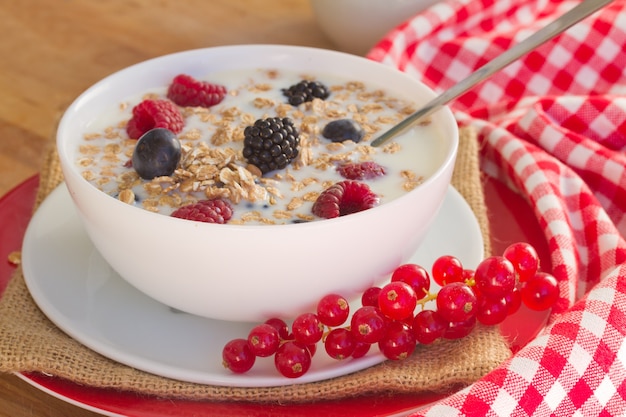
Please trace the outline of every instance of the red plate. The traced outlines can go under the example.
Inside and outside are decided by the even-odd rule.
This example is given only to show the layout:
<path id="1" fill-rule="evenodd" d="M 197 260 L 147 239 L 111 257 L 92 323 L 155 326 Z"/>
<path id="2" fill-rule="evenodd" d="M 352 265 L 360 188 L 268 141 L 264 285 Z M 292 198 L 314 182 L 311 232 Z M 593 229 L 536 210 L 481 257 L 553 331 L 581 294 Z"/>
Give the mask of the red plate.
<path id="1" fill-rule="evenodd" d="M 336 415 L 385 416 L 407 413 L 411 410 L 442 398 L 433 395 L 368 397 L 310 404 L 288 405 L 268 405 L 240 403 L 201 402 L 158 399 L 129 392 L 123 392 L 80 386 L 69 381 L 37 374 L 20 374 L 22 378 L 33 385 L 57 397 L 81 407 L 107 415 L 134 417 L 192 416 L 196 417 L 213 416 L 304 416 Z M 486 200 L 489 212 L 493 253 L 501 253 L 511 242 L 528 241 L 538 250 L 544 270 L 549 271 L 550 262 L 548 248 L 542 231 L 527 202 L 500 183 L 490 180 L 485 185 Z M 10 253 L 20 249 L 24 233 L 29 222 L 38 184 L 38 177 L 32 177 L 16 187 L 0 199 L 0 254 L 5 260 Z M 506 320 L 500 327 L 510 341 L 513 351 L 517 350 L 531 340 L 544 325 L 548 313 L 537 313 L 524 308 L 520 312 Z M 0 262 L 0 295 L 4 290 L 15 268 L 8 261 Z"/>

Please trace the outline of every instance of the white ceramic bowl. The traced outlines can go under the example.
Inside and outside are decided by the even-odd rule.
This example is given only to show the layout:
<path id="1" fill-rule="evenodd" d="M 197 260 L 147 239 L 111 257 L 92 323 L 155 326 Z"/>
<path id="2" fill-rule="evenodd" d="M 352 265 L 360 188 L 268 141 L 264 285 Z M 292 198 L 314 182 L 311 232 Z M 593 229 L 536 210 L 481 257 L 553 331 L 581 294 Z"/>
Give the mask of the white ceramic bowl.
<path id="1" fill-rule="evenodd" d="M 344 51 L 359 55 L 363 55 L 396 26 L 441 0 L 310 0 L 311 7 L 318 23 L 323 32 L 340 48 Z"/>
<path id="2" fill-rule="evenodd" d="M 199 77 L 216 70 L 250 68 L 282 68 L 311 73 L 331 71 L 340 76 L 385 85 L 392 93 L 426 102 L 435 95 L 427 87 L 394 69 L 366 59 L 344 53 L 301 47 L 270 45 L 242 45 L 193 50 L 156 58 L 130 67 L 111 75 L 94 85 L 77 98 L 66 111 L 58 127 L 57 144 L 66 184 L 92 241 L 103 257 L 128 282 L 151 297 L 179 310 L 216 319 L 239 321 L 258 321 L 277 315 L 287 318 L 314 307 L 317 300 L 328 293 L 338 292 L 351 297 L 385 277 L 416 250 L 441 205 L 450 181 L 458 144 L 458 129 L 451 112 L 446 108 L 434 115 L 433 122 L 440 125 L 446 150 L 438 170 L 420 186 L 400 198 L 366 211 L 333 219 L 306 223 L 265 226 L 210 224 L 177 219 L 125 204 L 107 195 L 82 178 L 76 165 L 82 135 L 94 119 L 129 96 L 168 84 L 176 74 L 185 73 Z"/>

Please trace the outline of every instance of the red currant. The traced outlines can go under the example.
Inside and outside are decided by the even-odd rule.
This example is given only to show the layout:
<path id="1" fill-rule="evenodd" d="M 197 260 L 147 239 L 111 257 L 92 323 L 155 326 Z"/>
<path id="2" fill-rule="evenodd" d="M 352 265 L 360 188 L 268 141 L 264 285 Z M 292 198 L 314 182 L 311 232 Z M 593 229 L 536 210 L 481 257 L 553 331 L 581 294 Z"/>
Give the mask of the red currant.
<path id="1" fill-rule="evenodd" d="M 314 357 L 316 352 L 317 352 L 317 344 L 309 344 L 311 345 L 306 345 L 306 347 L 310 354 L 311 358 L 313 358 Z"/>
<path id="2" fill-rule="evenodd" d="M 460 339 L 467 336 L 471 333 L 475 326 L 477 321 L 475 315 L 469 319 L 464 321 L 458 322 L 450 322 L 444 333 L 443 337 L 447 339 Z"/>
<path id="3" fill-rule="evenodd" d="M 342 325 L 348 318 L 350 310 L 348 301 L 343 297 L 337 294 L 330 294 L 322 298 L 318 304 L 317 309 L 317 315 L 321 322 L 327 326 L 334 327 Z"/>
<path id="4" fill-rule="evenodd" d="M 381 290 L 381 287 L 371 287 L 364 291 L 361 298 L 361 302 L 362 306 L 369 306 L 378 307 L 378 296 Z"/>
<path id="5" fill-rule="evenodd" d="M 224 347 L 222 353 L 223 363 L 224 367 L 235 373 L 244 373 L 251 369 L 255 362 L 256 357 L 251 351 L 246 339 L 239 338 L 229 341 Z"/>
<path id="6" fill-rule="evenodd" d="M 304 345 L 314 344 L 321 340 L 324 332 L 324 326 L 317 315 L 313 313 L 304 313 L 295 318 L 292 324 L 292 331 L 294 339 Z"/>
<path id="7" fill-rule="evenodd" d="M 534 247 L 527 243 L 523 242 L 518 242 L 510 245 L 504 250 L 503 255 L 506 258 L 512 263 L 517 274 L 520 282 L 524 282 L 535 275 L 539 267 L 539 257 Z"/>
<path id="8" fill-rule="evenodd" d="M 517 312 L 521 306 L 522 302 L 520 289 L 516 287 L 509 293 L 505 295 L 505 299 L 507 304 L 507 310 L 509 316 Z"/>
<path id="9" fill-rule="evenodd" d="M 356 342 L 352 333 L 347 328 L 336 328 L 328 333 L 324 342 L 325 349 L 329 356 L 332 358 L 341 360 L 350 357 L 354 352 L 356 346 Z"/>
<path id="10" fill-rule="evenodd" d="M 430 277 L 426 269 L 419 265 L 415 264 L 404 264 L 395 269 L 391 277 L 391 282 L 401 281 L 410 285 L 415 292 L 418 299 L 421 299 L 425 297 L 430 289 Z"/>
<path id="11" fill-rule="evenodd" d="M 524 282 L 521 290 L 521 298 L 523 303 L 532 310 L 541 311 L 552 307 L 557 301 L 559 296 L 558 283 L 555 277 L 545 272 L 538 272 L 531 278 Z"/>
<path id="12" fill-rule="evenodd" d="M 275 368 L 284 376 L 290 378 L 296 378 L 302 376 L 309 370 L 311 363 L 311 355 L 309 350 L 306 346 L 294 341 L 287 341 L 281 345 L 274 356 Z"/>
<path id="13" fill-rule="evenodd" d="M 372 344 L 356 341 L 354 350 L 352 354 L 352 358 L 360 358 L 364 356 L 369 352 L 371 345 Z"/>
<path id="14" fill-rule="evenodd" d="M 280 342 L 280 338 L 278 330 L 270 324 L 265 323 L 256 326 L 251 330 L 248 336 L 248 342 L 250 349 L 255 356 L 262 357 L 267 357 L 273 355 L 279 347 Z"/>
<path id="15" fill-rule="evenodd" d="M 457 282 L 462 282 L 464 274 L 462 264 L 458 258 L 450 255 L 444 255 L 435 260 L 432 266 L 432 276 L 435 282 L 442 286 L 448 283 Z"/>
<path id="16" fill-rule="evenodd" d="M 486 325 L 495 325 L 501 323 L 506 318 L 508 314 L 507 301 L 505 297 L 496 298 L 480 297 L 476 317 L 479 322 Z"/>
<path id="17" fill-rule="evenodd" d="M 413 333 L 410 327 L 405 323 L 397 321 L 393 321 L 389 323 L 386 333 L 383 338 L 378 342 L 379 349 L 387 359 L 396 360 L 406 359 L 414 350 L 416 346 L 416 341 Z"/>
<path id="18" fill-rule="evenodd" d="M 416 315 L 413 322 L 412 327 L 417 342 L 424 344 L 429 344 L 442 337 L 448 326 L 448 322 L 442 318 L 438 312 L 431 310 L 423 310 Z"/>
<path id="19" fill-rule="evenodd" d="M 352 317 L 350 329 L 357 341 L 373 344 L 378 342 L 384 335 L 386 328 L 388 319 L 376 308 L 372 306 L 363 306 L 355 311 Z"/>
<path id="20" fill-rule="evenodd" d="M 285 321 L 279 318 L 271 318 L 267 320 L 264 323 L 272 325 L 278 332 L 281 339 L 284 340 L 290 339 L 289 327 Z"/>
<path id="21" fill-rule="evenodd" d="M 417 297 L 412 287 L 407 283 L 400 281 L 396 281 L 385 285 L 381 290 L 378 297 L 378 305 L 381 312 L 389 318 L 393 320 L 403 320 L 412 316 L 417 304 Z"/>
<path id="22" fill-rule="evenodd" d="M 318 348 L 317 343 L 322 339 L 327 354 L 334 359 L 357 358 L 365 356 L 373 344 L 377 344 L 380 352 L 388 359 L 399 360 L 411 355 L 417 343 L 429 344 L 441 338 L 460 339 L 470 334 L 477 324 L 496 325 L 518 310 L 522 303 L 535 310 L 543 310 L 552 307 L 559 297 L 558 283 L 554 276 L 538 271 L 539 259 L 533 247 L 526 243 L 515 243 L 506 248 L 502 256 L 491 256 L 482 261 L 475 270 L 464 269 L 459 259 L 449 255 L 439 257 L 433 264 L 431 274 L 433 280 L 441 286 L 437 294 L 430 294 L 430 277 L 425 269 L 415 264 L 404 264 L 395 269 L 388 284 L 382 287 L 371 287 L 364 291 L 361 297 L 362 306 L 353 313 L 348 326 L 344 326 L 350 315 L 350 306 L 345 298 L 337 294 L 331 294 L 320 299 L 315 313 L 305 313 L 296 317 L 291 328 L 282 319 L 272 318 L 250 330 L 247 339 L 233 339 L 225 345 L 222 353 L 224 366 L 236 373 L 246 372 L 253 366 L 256 358 L 274 355 L 275 368 L 287 378 L 298 378 L 306 373 Z M 437 310 L 423 310 L 415 314 L 415 308 L 422 299 L 435 300 Z"/>
<path id="23" fill-rule="evenodd" d="M 474 275 L 475 271 L 472 269 L 464 269 L 463 271 L 463 275 L 462 282 L 464 282 L 468 283 L 474 279 Z"/>
<path id="24" fill-rule="evenodd" d="M 451 322 L 459 322 L 467 320 L 475 316 L 477 307 L 477 299 L 473 291 L 467 284 L 459 282 L 453 282 L 442 287 L 437 295 L 436 302 L 437 310 L 444 320 Z"/>
<path id="25" fill-rule="evenodd" d="M 475 295 L 477 299 L 481 298 L 482 296 L 481 292 L 475 283 L 471 286 L 470 287 L 472 291 Z"/>
<path id="26" fill-rule="evenodd" d="M 512 291 L 516 285 L 515 271 L 512 263 L 507 259 L 501 256 L 492 256 L 483 260 L 477 267 L 474 275 L 475 283 L 480 293 L 490 297 L 501 297 Z"/>

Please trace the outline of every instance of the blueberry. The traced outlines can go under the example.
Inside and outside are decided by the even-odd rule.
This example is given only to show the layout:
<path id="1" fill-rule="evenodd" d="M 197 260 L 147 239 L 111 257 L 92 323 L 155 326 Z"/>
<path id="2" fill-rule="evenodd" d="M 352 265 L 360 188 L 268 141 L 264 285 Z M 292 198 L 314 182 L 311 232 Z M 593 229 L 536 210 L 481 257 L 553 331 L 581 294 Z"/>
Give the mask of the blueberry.
<path id="1" fill-rule="evenodd" d="M 141 178 L 149 180 L 161 176 L 170 176 L 175 170 L 181 158 L 181 146 L 179 141 L 173 132 L 164 128 L 155 128 L 147 132 L 138 139 L 137 143 L 132 156 L 132 165 Z"/>
<path id="2" fill-rule="evenodd" d="M 360 142 L 365 133 L 362 127 L 355 121 L 351 119 L 341 119 L 339 120 L 331 121 L 325 126 L 322 132 L 322 135 L 333 142 L 342 142 L 347 140 L 351 140 L 356 143 Z"/>

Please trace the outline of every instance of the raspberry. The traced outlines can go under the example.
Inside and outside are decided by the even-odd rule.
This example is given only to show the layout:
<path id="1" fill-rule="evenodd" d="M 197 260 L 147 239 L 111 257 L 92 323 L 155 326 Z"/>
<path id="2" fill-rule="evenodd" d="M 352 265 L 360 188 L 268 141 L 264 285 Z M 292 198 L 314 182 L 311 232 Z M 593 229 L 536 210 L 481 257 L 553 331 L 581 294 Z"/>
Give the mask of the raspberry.
<path id="1" fill-rule="evenodd" d="M 184 219 L 211 223 L 224 224 L 232 217 L 233 211 L 231 206 L 227 201 L 220 199 L 215 199 L 211 200 L 202 200 L 196 203 L 183 206 L 174 211 L 170 216 Z"/>
<path id="2" fill-rule="evenodd" d="M 272 117 L 270 118 L 256 120 L 253 126 L 247 126 L 244 130 L 244 139 L 243 156 L 247 159 L 249 163 L 260 169 L 263 174 L 278 169 L 284 169 L 292 160 L 298 156 L 300 139 L 299 134 L 291 119 L 285 118 Z"/>
<path id="3" fill-rule="evenodd" d="M 355 180 L 372 179 L 380 176 L 384 176 L 386 172 L 384 168 L 375 162 L 370 161 L 359 163 L 348 163 L 338 166 L 337 169 L 338 173 L 346 179 Z"/>
<path id="4" fill-rule="evenodd" d="M 128 134 L 130 138 L 135 139 L 139 138 L 148 131 L 157 128 L 163 128 L 168 129 L 177 135 L 184 128 L 184 119 L 175 104 L 168 100 L 156 99 L 158 100 L 146 99 L 134 107 L 132 111 L 132 117 L 129 121 L 126 128 Z"/>
<path id="5" fill-rule="evenodd" d="M 227 93 L 226 87 L 205 81 L 199 81 L 188 75 L 184 74 L 180 74 L 175 77 L 168 89 L 167 96 L 170 100 L 180 106 L 201 107 L 210 107 L 221 102 Z"/>
<path id="6" fill-rule="evenodd" d="M 289 103 L 294 106 L 297 106 L 305 102 L 312 101 L 315 97 L 323 100 L 327 98 L 330 93 L 327 87 L 323 84 L 317 81 L 302 80 L 298 83 L 293 85 L 286 89 L 282 89 L 283 93 L 287 98 Z"/>
<path id="7" fill-rule="evenodd" d="M 357 181 L 345 180 L 334 184 L 322 192 L 313 204 L 312 211 L 317 216 L 328 219 L 346 215 L 369 209 L 374 207 L 378 204 L 379 200 L 378 196 L 365 184 Z"/>

